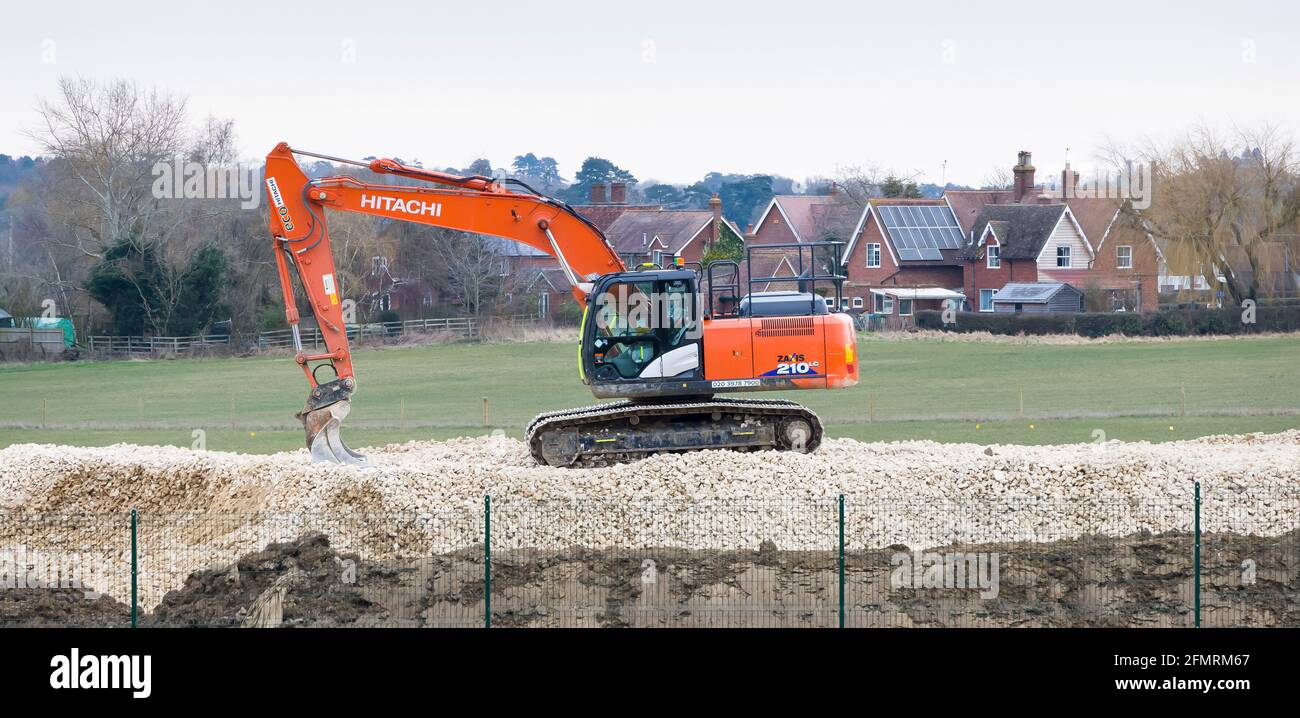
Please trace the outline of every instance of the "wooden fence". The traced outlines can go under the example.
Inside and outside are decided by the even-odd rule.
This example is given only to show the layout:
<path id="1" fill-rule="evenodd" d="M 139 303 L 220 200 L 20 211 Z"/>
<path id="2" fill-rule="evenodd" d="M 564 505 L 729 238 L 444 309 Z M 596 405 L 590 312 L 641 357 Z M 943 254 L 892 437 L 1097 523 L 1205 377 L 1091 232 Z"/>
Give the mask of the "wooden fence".
<path id="1" fill-rule="evenodd" d="M 362 342 L 371 338 L 395 337 L 410 333 L 446 332 L 465 337 L 479 336 L 480 321 L 472 317 L 453 317 L 411 320 L 346 326 L 349 342 Z M 293 348 L 293 339 L 291 329 L 259 333 L 258 348 Z M 301 342 L 304 348 L 318 349 L 324 346 L 324 340 L 318 328 L 300 329 Z M 506 321 L 513 324 L 537 323 L 538 319 L 534 314 L 489 319 L 488 321 Z"/>
<path id="2" fill-rule="evenodd" d="M 60 328 L 38 328 L 25 327 L 21 328 L 0 328 L 0 357 L 24 358 L 30 353 L 34 358 L 58 356 L 65 348 L 64 331 Z"/>
<path id="3" fill-rule="evenodd" d="M 230 341 L 229 335 L 217 335 L 172 337 L 115 336 L 87 336 L 86 348 L 90 354 L 101 356 L 150 356 L 166 354 L 186 354 L 205 347 L 219 347 L 228 345 Z"/>
<path id="4" fill-rule="evenodd" d="M 93 335 L 86 338 L 85 348 L 91 355 L 124 357 L 139 356 L 182 355 L 206 348 L 228 346 L 231 342 L 229 335 L 215 335 L 175 337 L 115 336 Z M 367 340 L 399 336 L 410 333 L 448 332 L 463 337 L 479 336 L 480 320 L 464 317 L 453 317 L 355 325 L 347 326 L 347 335 L 351 342 L 363 343 Z M 292 330 L 278 330 L 259 333 L 256 344 L 261 349 L 293 348 Z M 301 341 L 305 348 L 319 349 L 325 345 L 319 329 L 301 329 Z M 513 324 L 537 323 L 536 315 L 517 315 L 488 321 L 506 321 Z M 57 334 L 60 350 L 62 347 L 62 330 L 50 330 Z M 25 339 L 28 332 L 24 330 L 20 330 Z M 38 334 L 46 330 L 35 330 Z"/>

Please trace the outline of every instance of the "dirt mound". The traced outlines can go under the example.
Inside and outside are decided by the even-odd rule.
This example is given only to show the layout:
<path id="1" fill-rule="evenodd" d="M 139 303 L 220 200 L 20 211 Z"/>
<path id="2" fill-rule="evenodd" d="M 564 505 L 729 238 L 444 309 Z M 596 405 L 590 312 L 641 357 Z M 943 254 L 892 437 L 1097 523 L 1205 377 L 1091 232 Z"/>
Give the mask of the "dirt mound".
<path id="1" fill-rule="evenodd" d="M 389 619 L 389 610 L 367 598 L 367 592 L 392 588 L 398 582 L 394 573 L 361 562 L 355 554 L 343 555 L 332 549 L 326 535 L 315 533 L 289 543 L 274 543 L 223 568 L 198 571 L 190 575 L 182 588 L 167 593 L 148 619 L 146 625 L 175 626 L 257 625 L 267 627 L 304 625 L 327 626 L 375 625 Z M 258 614 L 256 609 L 269 600 L 278 603 L 272 615 Z"/>
<path id="2" fill-rule="evenodd" d="M 130 608 L 106 595 L 88 595 L 85 590 L 68 588 L 7 588 L 0 591 L 0 627 L 31 627 L 35 626 L 54 627 L 130 627 Z"/>

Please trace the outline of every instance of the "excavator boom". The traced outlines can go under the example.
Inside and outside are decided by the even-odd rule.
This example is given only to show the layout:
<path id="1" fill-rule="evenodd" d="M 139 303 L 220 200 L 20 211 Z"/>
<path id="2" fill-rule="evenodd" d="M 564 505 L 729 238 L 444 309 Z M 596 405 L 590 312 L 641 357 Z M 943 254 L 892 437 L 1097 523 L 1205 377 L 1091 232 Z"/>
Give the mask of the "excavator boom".
<path id="1" fill-rule="evenodd" d="M 291 148 L 282 142 L 266 156 L 266 186 L 271 205 L 270 226 L 288 323 L 295 334 L 296 359 L 312 388 L 307 403 L 299 414 L 313 459 L 360 464 L 364 459 L 346 447 L 339 435 L 340 422 L 347 413 L 356 384 L 347 337 L 342 291 L 334 263 L 325 210 L 341 210 L 507 238 L 556 256 L 570 281 L 575 298 L 582 302 L 591 282 L 603 274 L 624 270 L 621 260 L 599 231 L 563 204 L 540 195 L 511 191 L 484 177 L 465 178 L 409 167 L 387 158 L 359 164 L 376 173 L 426 181 L 430 185 L 383 184 L 364 182 L 347 175 L 312 180 L 302 171 Z M 293 274 L 298 278 L 327 349 L 321 353 L 305 352 L 297 335 L 301 316 L 294 293 Z M 329 372 L 323 377 L 317 376 L 325 366 Z"/>

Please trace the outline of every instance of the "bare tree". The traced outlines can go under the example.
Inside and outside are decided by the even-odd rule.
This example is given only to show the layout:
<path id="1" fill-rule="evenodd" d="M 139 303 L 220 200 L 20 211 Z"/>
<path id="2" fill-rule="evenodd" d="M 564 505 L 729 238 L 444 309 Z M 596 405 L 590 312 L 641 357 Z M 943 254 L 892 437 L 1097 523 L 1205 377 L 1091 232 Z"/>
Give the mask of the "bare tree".
<path id="1" fill-rule="evenodd" d="M 982 182 L 982 189 L 1006 190 L 1013 188 L 1013 178 L 1011 172 L 1002 166 L 996 166 L 989 171 L 985 176 Z"/>
<path id="2" fill-rule="evenodd" d="M 901 173 L 891 168 L 883 169 L 874 163 L 865 165 L 849 165 L 837 166 L 834 181 L 842 193 L 860 208 L 865 206 L 870 198 L 884 196 L 893 188 L 915 185 L 917 179 L 921 176 L 919 172 Z"/>
<path id="3" fill-rule="evenodd" d="M 101 257 L 104 248 L 119 241 L 147 235 L 157 203 L 151 193 L 153 166 L 174 157 L 183 147 L 186 117 L 184 100 L 120 80 L 101 85 L 89 80 L 62 78 L 59 100 L 39 102 L 40 126 L 28 133 L 45 151 L 59 159 L 59 165 L 80 192 L 71 195 L 69 209 L 85 211 L 68 218 L 77 250 L 90 256 Z"/>
<path id="4" fill-rule="evenodd" d="M 887 173 L 883 171 L 877 165 L 845 165 L 836 167 L 835 182 L 848 198 L 860 207 L 864 207 L 870 198 L 880 196 L 880 185 Z"/>
<path id="5" fill-rule="evenodd" d="M 509 278 L 506 271 L 505 259 L 499 249 L 501 240 L 493 240 L 482 236 L 449 230 L 436 229 L 431 231 L 434 252 L 445 267 L 447 289 L 459 298 L 467 314 L 479 318 L 499 300 Z"/>
<path id="6" fill-rule="evenodd" d="M 1114 145 L 1107 151 L 1111 164 L 1123 172 L 1134 161 L 1146 162 L 1151 168 L 1150 207 L 1140 210 L 1126 203 L 1123 216 L 1129 225 L 1150 233 L 1162 246 L 1171 273 L 1202 277 L 1213 287 L 1222 275 L 1224 288 L 1235 302 L 1268 294 L 1273 289 L 1265 282 L 1280 269 L 1277 236 L 1295 232 L 1300 214 L 1300 162 L 1292 139 L 1273 125 L 1266 125 L 1230 132 L 1228 140 L 1212 129 L 1201 125 L 1165 147 L 1149 141 L 1141 151 L 1127 151 Z"/>

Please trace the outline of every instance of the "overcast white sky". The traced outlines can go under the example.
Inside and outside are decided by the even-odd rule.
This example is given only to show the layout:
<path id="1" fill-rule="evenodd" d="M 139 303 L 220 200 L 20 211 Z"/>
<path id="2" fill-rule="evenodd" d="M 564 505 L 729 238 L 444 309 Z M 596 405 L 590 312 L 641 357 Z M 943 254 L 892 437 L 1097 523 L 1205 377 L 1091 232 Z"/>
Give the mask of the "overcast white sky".
<path id="1" fill-rule="evenodd" d="M 709 171 L 778 173 L 797 179 L 834 172 L 837 165 L 873 164 L 921 174 L 924 181 L 948 180 L 978 185 L 996 167 L 1010 167 L 1018 149 L 1031 149 L 1040 170 L 1059 170 L 1068 145 L 1075 166 L 1087 171 L 1105 138 L 1163 137 L 1200 120 L 1227 127 L 1272 120 L 1295 134 L 1300 104 L 1300 2 L 1232 0 L 1140 4 L 1136 2 L 828 2 L 613 2 L 378 2 L 259 2 L 45 2 L 9 2 L 0 13 L 0 153 L 25 154 L 37 149 L 21 130 L 34 124 L 36 99 L 53 96 L 59 75 L 126 78 L 186 95 L 196 120 L 207 114 L 234 117 L 243 152 L 258 158 L 279 141 L 330 154 L 399 156 L 435 166 L 462 166 L 483 155 L 499 167 L 524 151 L 556 157 L 567 178 L 588 154 L 606 157 L 643 179 L 690 182 Z"/>

